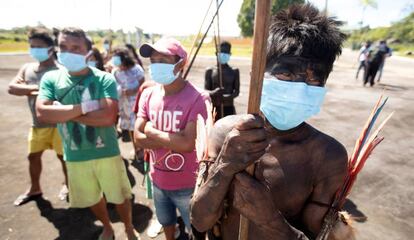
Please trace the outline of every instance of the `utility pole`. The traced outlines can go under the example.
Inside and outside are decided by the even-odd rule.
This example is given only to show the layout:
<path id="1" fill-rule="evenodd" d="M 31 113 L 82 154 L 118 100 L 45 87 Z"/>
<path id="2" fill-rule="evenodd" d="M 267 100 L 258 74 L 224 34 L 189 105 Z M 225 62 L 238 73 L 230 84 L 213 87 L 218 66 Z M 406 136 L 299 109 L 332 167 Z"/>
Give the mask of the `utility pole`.
<path id="1" fill-rule="evenodd" d="M 109 28 L 111 31 L 112 27 L 112 0 L 109 0 Z"/>

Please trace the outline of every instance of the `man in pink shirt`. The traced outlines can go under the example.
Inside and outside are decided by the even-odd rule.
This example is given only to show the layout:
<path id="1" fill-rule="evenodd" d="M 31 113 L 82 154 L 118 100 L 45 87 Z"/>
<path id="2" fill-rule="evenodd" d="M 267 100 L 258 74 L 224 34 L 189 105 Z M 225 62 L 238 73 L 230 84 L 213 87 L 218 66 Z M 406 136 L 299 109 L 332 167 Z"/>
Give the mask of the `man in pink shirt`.
<path id="1" fill-rule="evenodd" d="M 208 94 L 197 88 L 182 78 L 183 69 L 188 55 L 179 41 L 171 38 L 163 38 L 153 45 L 145 44 L 140 48 L 140 55 L 151 60 L 150 71 L 151 79 L 157 83 L 155 86 L 145 89 L 140 98 L 134 134 L 138 146 L 150 150 L 151 176 L 153 182 L 154 200 L 157 218 L 164 228 L 165 235 L 167 240 L 173 240 L 176 221 L 176 209 L 178 209 L 188 231 L 192 230 L 189 215 L 190 198 L 194 190 L 198 165 L 195 150 L 196 127 L 197 115 L 202 115 L 206 120 L 207 114 L 206 103 L 209 99 Z"/>

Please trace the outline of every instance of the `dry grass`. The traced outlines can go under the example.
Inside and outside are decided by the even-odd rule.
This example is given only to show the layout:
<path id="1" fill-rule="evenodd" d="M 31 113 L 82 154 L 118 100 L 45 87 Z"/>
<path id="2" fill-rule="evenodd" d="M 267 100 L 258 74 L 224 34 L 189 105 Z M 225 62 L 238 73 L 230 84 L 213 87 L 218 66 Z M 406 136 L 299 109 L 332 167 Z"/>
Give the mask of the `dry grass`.
<path id="1" fill-rule="evenodd" d="M 252 39 L 248 38 L 247 39 L 241 38 L 226 38 L 222 40 L 228 40 L 232 45 L 232 56 L 245 57 L 250 57 L 252 53 Z M 28 52 L 29 46 L 26 41 L 21 41 L 17 42 L 12 40 L 6 39 L 2 39 L 4 40 L 0 40 L 0 52 Z M 200 50 L 199 55 L 215 55 L 216 50 L 215 47 L 214 42 L 211 38 L 207 38 Z M 192 43 L 192 38 L 189 37 L 184 39 L 180 39 L 187 50 L 190 51 Z M 98 40 L 95 46 L 102 50 L 102 43 Z M 113 46 L 116 46 L 123 43 L 115 42 Z"/>
<path id="2" fill-rule="evenodd" d="M 18 42 L 10 40 L 1 40 L 0 43 L 0 52 L 28 52 L 29 45 L 28 44 L 26 41 L 22 41 Z"/>

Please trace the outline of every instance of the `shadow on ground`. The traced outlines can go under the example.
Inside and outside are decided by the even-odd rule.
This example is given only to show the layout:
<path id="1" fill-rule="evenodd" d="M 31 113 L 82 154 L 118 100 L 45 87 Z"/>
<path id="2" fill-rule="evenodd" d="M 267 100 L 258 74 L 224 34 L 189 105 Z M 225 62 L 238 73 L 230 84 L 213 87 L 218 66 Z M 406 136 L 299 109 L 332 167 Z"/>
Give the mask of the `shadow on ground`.
<path id="1" fill-rule="evenodd" d="M 403 91 L 408 89 L 408 87 L 396 85 L 394 84 L 388 84 L 378 83 L 378 87 L 379 86 L 387 90 L 388 91 Z"/>
<path id="2" fill-rule="evenodd" d="M 92 212 L 87 208 L 54 208 L 51 202 L 41 197 L 35 200 L 37 206 L 40 211 L 41 216 L 47 219 L 59 232 L 59 237 L 56 239 L 63 240 L 84 240 L 97 239 L 103 228 L 95 224 L 96 219 Z M 135 196 L 133 195 L 131 200 L 132 206 L 133 225 L 138 232 L 143 232 L 148 226 L 153 214 L 152 210 L 148 207 L 140 204 L 135 203 Z M 120 222 L 120 219 L 118 215 L 114 204 L 108 204 L 108 211 L 112 223 Z M 129 161 L 123 159 L 127 171 L 127 175 L 132 187 L 136 186 L 136 181 L 133 175 L 129 170 Z"/>
<path id="3" fill-rule="evenodd" d="M 66 209 L 62 208 L 58 209 L 53 207 L 50 201 L 43 198 L 37 198 L 36 204 L 40 211 L 41 215 L 54 225 L 54 226 L 59 232 L 59 237 L 56 239 L 63 240 L 76 240 L 97 239 L 102 230 L 102 227 L 95 225 L 96 218 L 89 209 L 84 209 L 70 208 Z M 153 214 L 150 208 L 146 206 L 134 203 L 132 206 L 133 224 L 135 228 L 138 232 L 142 232 L 146 229 Z M 108 207 L 109 215 L 110 213 L 111 222 L 119 222 L 120 220 L 116 212 L 114 207 Z"/>

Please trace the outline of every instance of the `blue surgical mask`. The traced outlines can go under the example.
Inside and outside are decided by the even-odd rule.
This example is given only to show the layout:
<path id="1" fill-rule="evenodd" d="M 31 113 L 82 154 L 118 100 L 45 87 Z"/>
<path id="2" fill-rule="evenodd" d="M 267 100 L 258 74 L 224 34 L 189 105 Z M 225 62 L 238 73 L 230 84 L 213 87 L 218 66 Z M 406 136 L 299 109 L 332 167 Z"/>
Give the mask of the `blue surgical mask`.
<path id="1" fill-rule="evenodd" d="M 218 58 L 219 63 L 222 64 L 227 64 L 229 62 L 231 54 L 227 53 L 219 53 Z"/>
<path id="2" fill-rule="evenodd" d="M 58 52 L 57 57 L 58 55 L 58 61 L 70 72 L 78 72 L 86 68 L 87 66 L 85 56 L 83 55 L 67 52 Z"/>
<path id="3" fill-rule="evenodd" d="M 95 61 L 90 60 L 90 61 L 87 62 L 88 66 L 96 68 L 96 66 L 97 62 Z"/>
<path id="4" fill-rule="evenodd" d="M 106 51 L 109 51 L 110 47 L 110 45 L 106 43 L 105 44 L 104 42 L 103 47 Z"/>
<path id="5" fill-rule="evenodd" d="M 30 55 L 35 59 L 40 62 L 46 61 L 50 56 L 49 49 L 51 48 L 30 48 Z"/>
<path id="6" fill-rule="evenodd" d="M 303 82 L 292 82 L 279 80 L 272 76 L 265 76 L 263 83 L 262 95 L 261 100 L 260 109 L 272 126 L 280 130 L 288 130 L 296 127 L 309 118 L 319 112 L 327 90 L 323 87 L 311 86 Z"/>
<path id="7" fill-rule="evenodd" d="M 156 63 L 152 63 L 149 67 L 149 71 L 151 79 L 152 79 L 156 82 L 164 85 L 168 85 L 172 83 L 178 77 L 179 73 L 175 74 L 174 73 L 175 64 Z"/>
<path id="8" fill-rule="evenodd" d="M 115 55 L 115 56 L 112 57 L 112 60 L 111 60 L 114 65 L 118 67 L 122 65 L 122 62 L 120 56 Z"/>

